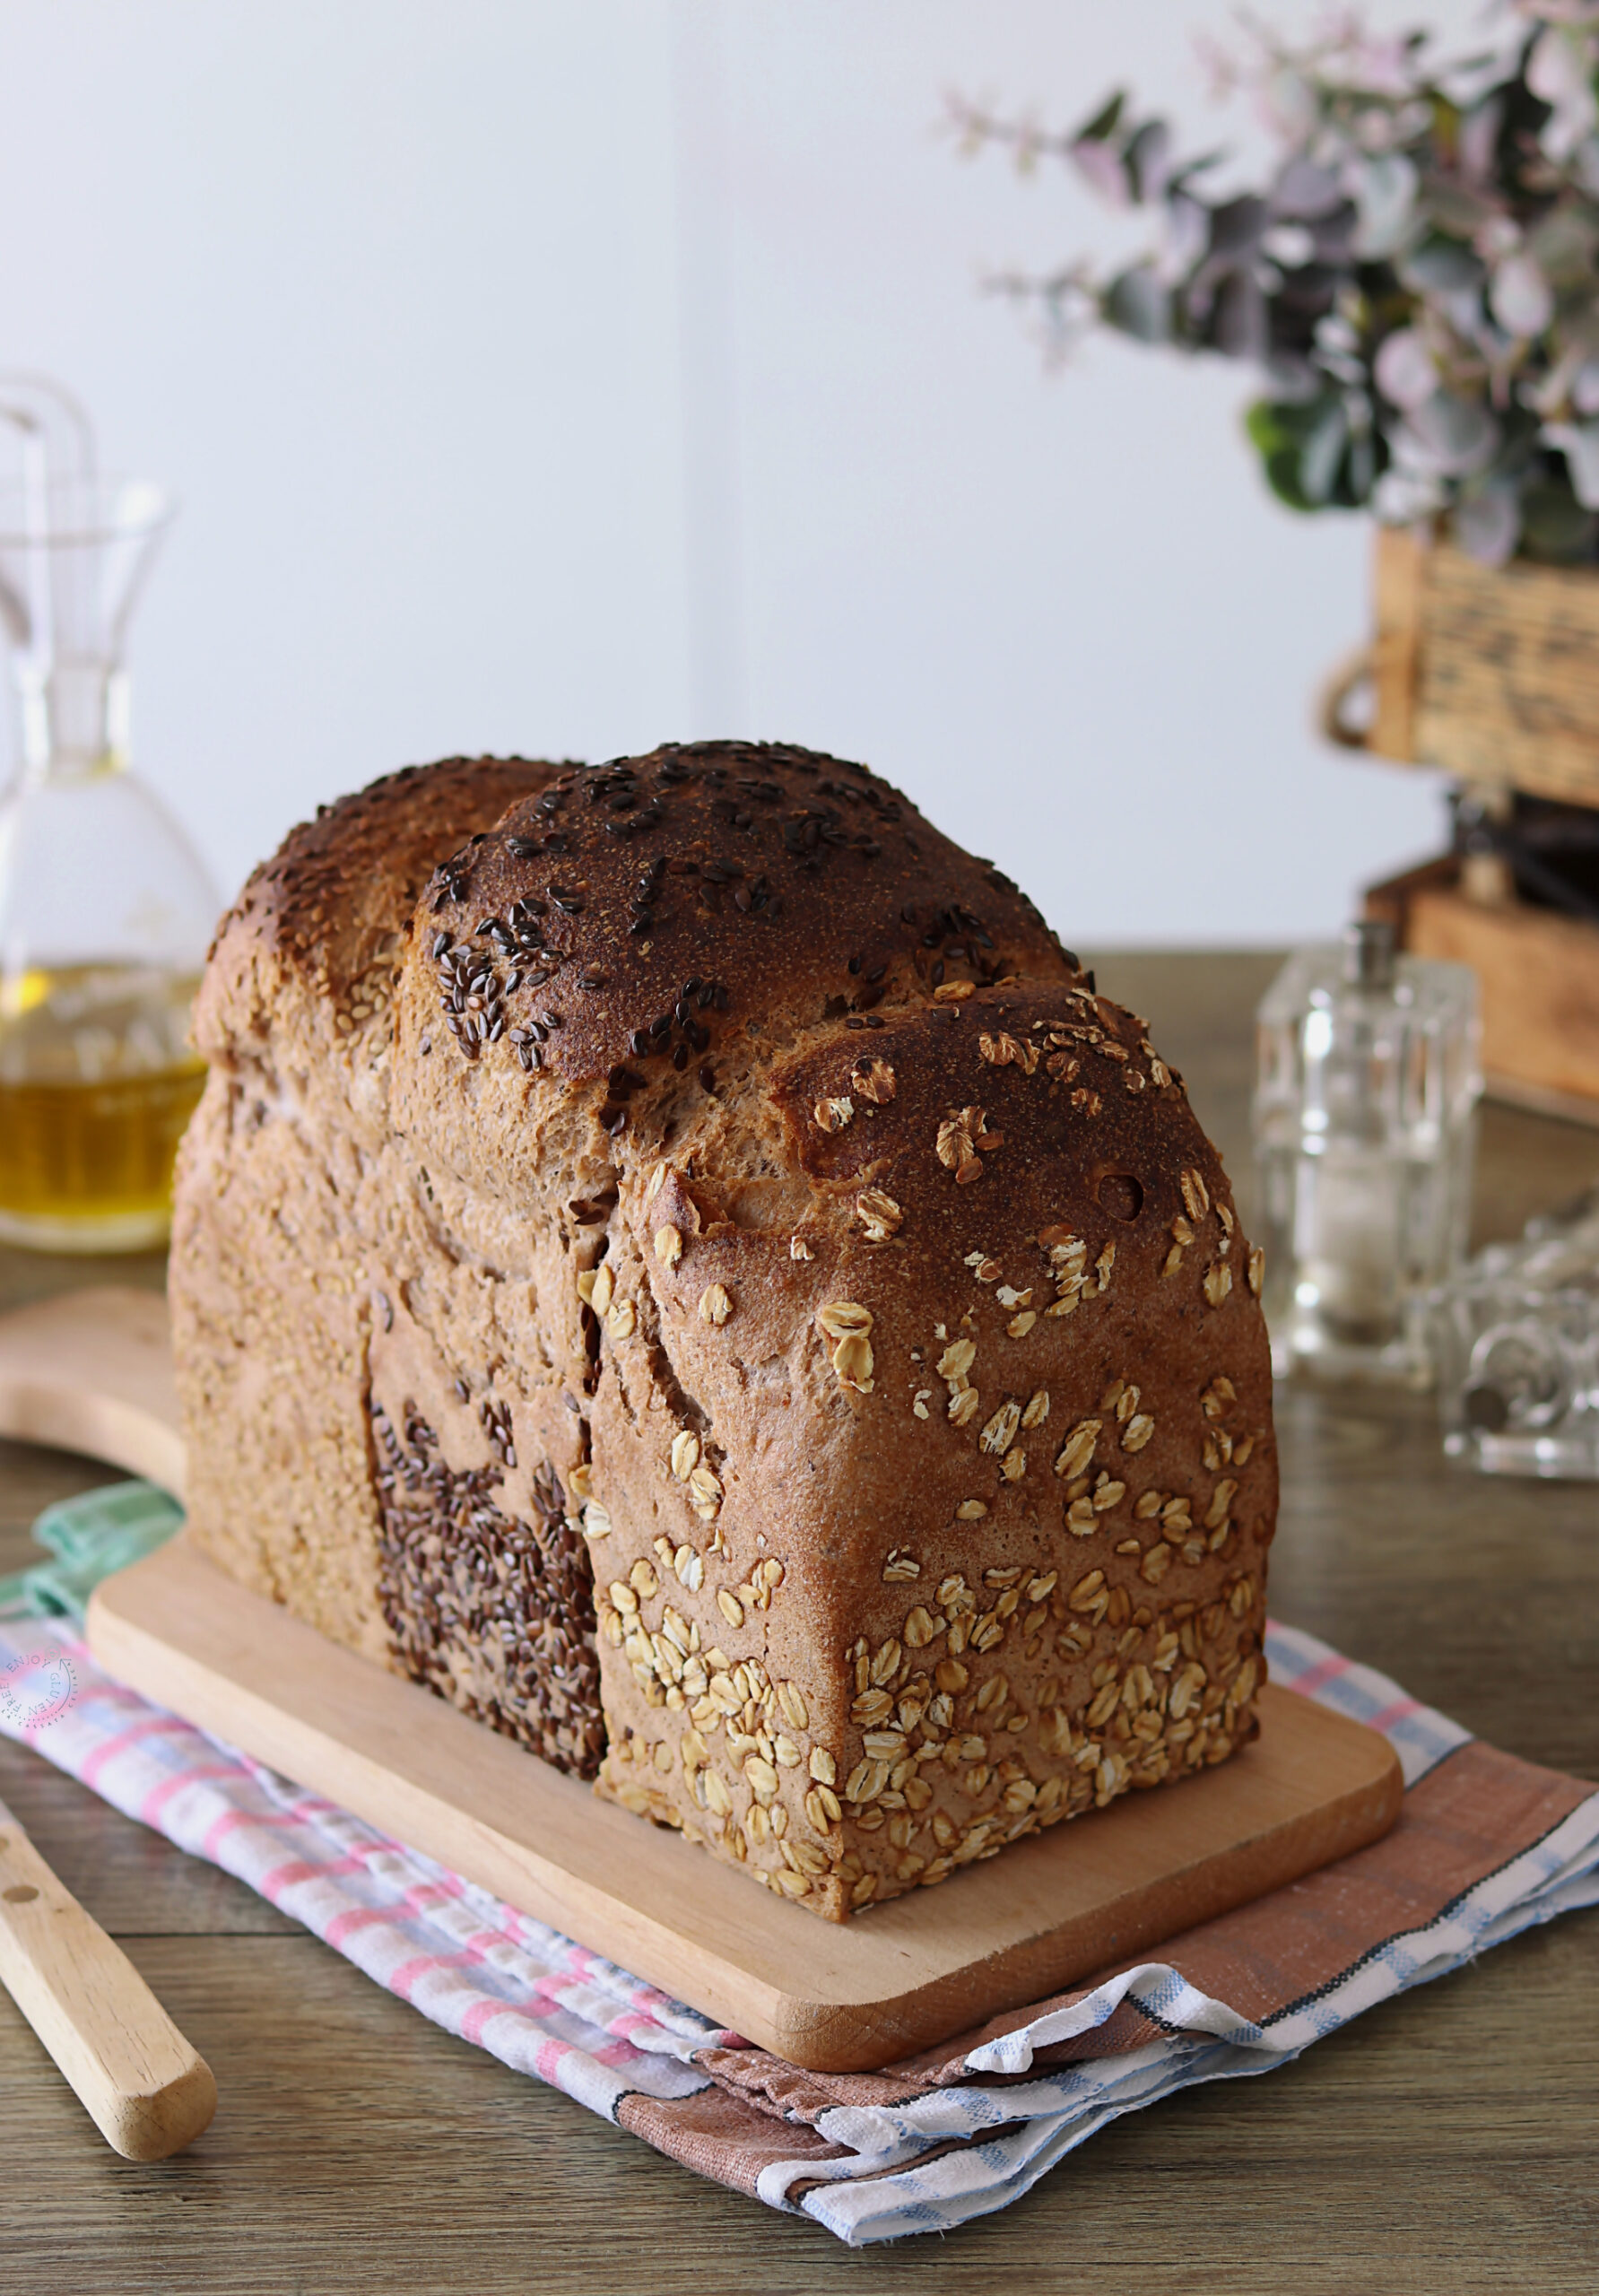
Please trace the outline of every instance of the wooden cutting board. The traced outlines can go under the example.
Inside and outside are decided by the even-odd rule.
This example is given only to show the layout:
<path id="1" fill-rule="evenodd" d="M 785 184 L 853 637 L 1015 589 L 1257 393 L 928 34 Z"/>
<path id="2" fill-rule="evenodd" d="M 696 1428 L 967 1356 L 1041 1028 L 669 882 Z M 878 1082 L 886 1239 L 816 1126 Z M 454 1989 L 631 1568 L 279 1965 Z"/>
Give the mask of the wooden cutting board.
<path id="1" fill-rule="evenodd" d="M 105 1668 L 137 1690 L 793 2062 L 818 2071 L 870 2070 L 1155 1948 L 1162 1938 L 1287 1883 L 1380 1837 L 1397 1817 L 1403 1787 L 1395 1752 L 1383 1737 L 1291 1693 L 1267 1687 L 1258 1742 L 1217 1770 L 1055 1828 L 961 1874 L 839 1926 L 816 1919 L 671 1834 L 636 1819 L 423 1690 L 329 1642 L 279 1606 L 236 1585 L 184 1536 L 102 1585 L 90 1607 L 90 1648 Z M 103 1290 L 79 1293 L 0 1320 L 0 1431 L 88 1450 L 177 1486 L 182 1449 L 152 1300 Z"/>

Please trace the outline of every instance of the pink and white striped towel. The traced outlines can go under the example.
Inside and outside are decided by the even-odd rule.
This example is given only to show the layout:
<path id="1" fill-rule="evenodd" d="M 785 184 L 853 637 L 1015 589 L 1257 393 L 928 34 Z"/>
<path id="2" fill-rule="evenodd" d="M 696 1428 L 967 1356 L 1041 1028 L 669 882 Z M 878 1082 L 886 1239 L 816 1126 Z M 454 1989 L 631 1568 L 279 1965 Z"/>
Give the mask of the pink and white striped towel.
<path id="1" fill-rule="evenodd" d="M 1004 2206 L 1108 2121 L 1194 2083 L 1269 2071 L 1383 1998 L 1438 1976 L 1529 1925 L 1599 1900 L 1599 1792 L 1484 1748 L 1453 1723 L 1308 1636 L 1274 1626 L 1266 1646 L 1273 1679 L 1385 1731 L 1405 1768 L 1406 1810 L 1390 1838 L 1322 1874 L 1169 1942 L 1161 1956 L 1014 2015 L 881 2075 L 806 2076 L 716 2027 L 714 2022 L 106 1678 L 63 1622 L 0 1616 L 0 1733 L 26 1743 L 126 1813 L 233 1874 L 445 2030 L 550 2084 L 692 2168 L 785 2212 L 806 2213 L 851 2246 L 942 2229 Z"/>

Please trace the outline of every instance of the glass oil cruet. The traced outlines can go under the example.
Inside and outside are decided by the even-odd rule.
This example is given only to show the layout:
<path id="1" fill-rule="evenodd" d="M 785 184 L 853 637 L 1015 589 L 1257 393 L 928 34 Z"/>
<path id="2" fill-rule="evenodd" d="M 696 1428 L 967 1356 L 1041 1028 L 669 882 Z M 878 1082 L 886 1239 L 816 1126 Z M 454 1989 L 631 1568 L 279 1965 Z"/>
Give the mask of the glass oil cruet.
<path id="1" fill-rule="evenodd" d="M 167 1235 L 176 1144 L 200 1092 L 204 1071 L 189 1043 L 190 1007 L 220 904 L 204 867 L 152 793 L 128 769 L 125 644 L 128 621 L 173 506 L 156 485 L 97 474 L 92 435 L 83 413 L 60 387 L 39 378 L 0 374 L 0 448 L 13 464 L 9 483 L 0 484 L 0 602 L 16 702 L 16 772 L 0 801 L 0 1240 L 52 1251 L 131 1251 L 158 1246 Z"/>

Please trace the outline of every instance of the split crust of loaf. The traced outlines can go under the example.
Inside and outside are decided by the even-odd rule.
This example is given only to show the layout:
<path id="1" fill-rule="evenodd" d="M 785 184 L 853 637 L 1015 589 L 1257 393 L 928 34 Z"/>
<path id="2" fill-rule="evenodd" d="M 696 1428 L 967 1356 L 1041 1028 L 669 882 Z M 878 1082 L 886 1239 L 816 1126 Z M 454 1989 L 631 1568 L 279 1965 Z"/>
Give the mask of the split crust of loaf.
<path id="1" fill-rule="evenodd" d="M 195 1535 L 243 1581 L 825 1917 L 935 1882 L 1041 1826 L 1224 1759 L 1254 1732 L 1277 1474 L 1258 1274 L 1219 1161 L 1138 1019 L 1100 997 L 1010 881 L 955 847 L 865 769 L 778 746 L 700 744 L 598 769 L 463 760 L 388 778 L 295 831 L 223 922 L 196 1012 L 210 1080 L 180 1160 L 171 1284 Z"/>

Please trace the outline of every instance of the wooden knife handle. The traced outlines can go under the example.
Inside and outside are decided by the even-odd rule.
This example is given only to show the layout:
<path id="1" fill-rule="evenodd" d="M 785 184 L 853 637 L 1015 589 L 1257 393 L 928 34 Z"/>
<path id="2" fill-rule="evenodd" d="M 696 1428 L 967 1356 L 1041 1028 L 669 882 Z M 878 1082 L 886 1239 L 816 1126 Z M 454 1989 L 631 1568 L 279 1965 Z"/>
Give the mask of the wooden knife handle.
<path id="1" fill-rule="evenodd" d="M 0 1808 L 0 1979 L 112 2149 L 129 2160 L 145 2161 L 165 2158 L 187 2146 L 208 2126 L 218 2093 L 210 2068 L 183 2037 L 127 1958 L 62 1885 L 20 1828 Z"/>

